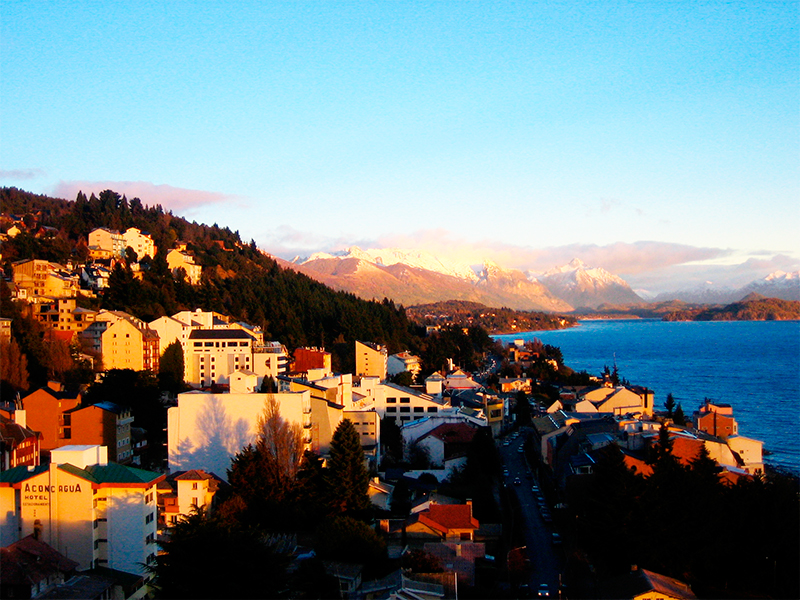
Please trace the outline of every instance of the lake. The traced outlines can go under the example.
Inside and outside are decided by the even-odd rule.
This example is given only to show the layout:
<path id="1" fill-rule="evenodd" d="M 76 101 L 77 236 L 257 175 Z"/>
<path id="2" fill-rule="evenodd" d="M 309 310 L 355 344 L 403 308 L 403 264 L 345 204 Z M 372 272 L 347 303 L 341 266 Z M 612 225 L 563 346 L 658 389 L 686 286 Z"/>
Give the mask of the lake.
<path id="1" fill-rule="evenodd" d="M 740 435 L 761 440 L 770 455 L 765 456 L 765 462 L 800 472 L 800 321 L 669 322 L 646 319 L 625 320 L 588 320 L 571 329 L 551 331 L 525 332 L 494 337 L 508 343 L 516 339 L 528 340 L 536 338 L 561 348 L 565 363 L 576 370 L 599 375 L 607 364 L 611 369 L 616 362 L 620 375 L 632 384 L 643 385 L 654 390 L 656 410 L 662 410 L 667 394 L 671 392 L 688 417 L 707 398 L 732 405 Z"/>

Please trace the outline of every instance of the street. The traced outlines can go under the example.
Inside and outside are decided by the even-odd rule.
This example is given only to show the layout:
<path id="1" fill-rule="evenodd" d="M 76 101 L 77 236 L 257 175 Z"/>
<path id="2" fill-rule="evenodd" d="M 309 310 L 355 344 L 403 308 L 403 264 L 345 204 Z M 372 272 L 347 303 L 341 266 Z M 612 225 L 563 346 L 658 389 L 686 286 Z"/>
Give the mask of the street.
<path id="1" fill-rule="evenodd" d="M 539 485 L 534 475 L 529 469 L 524 453 L 520 451 L 529 432 L 523 428 L 516 437 L 508 436 L 501 442 L 500 453 L 504 468 L 509 474 L 503 478 L 508 490 L 513 490 L 518 499 L 522 522 L 514 526 L 523 532 L 528 555 L 532 567 L 529 583 L 531 596 L 537 596 L 542 584 L 547 584 L 550 597 L 558 597 L 559 585 L 559 576 L 563 567 L 563 563 L 559 536 L 554 544 L 552 524 L 545 521 L 544 515 L 552 521 L 549 508 L 544 503 L 540 492 L 534 491 L 533 487 Z"/>

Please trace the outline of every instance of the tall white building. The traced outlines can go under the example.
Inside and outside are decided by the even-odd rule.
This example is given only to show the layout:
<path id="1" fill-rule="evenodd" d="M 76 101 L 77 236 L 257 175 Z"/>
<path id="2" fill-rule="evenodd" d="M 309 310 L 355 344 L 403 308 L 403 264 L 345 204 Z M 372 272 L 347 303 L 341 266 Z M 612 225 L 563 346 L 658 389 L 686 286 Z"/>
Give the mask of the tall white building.
<path id="1" fill-rule="evenodd" d="M 161 474 L 107 462 L 107 447 L 74 445 L 52 450 L 51 464 L 34 467 L 17 467 L 0 473 L 0 538 L 3 547 L 33 534 L 85 569 L 101 566 L 141 575 L 145 573 L 144 565 L 153 564 L 157 553 L 156 534 L 157 515 L 156 486 L 165 476 Z"/>

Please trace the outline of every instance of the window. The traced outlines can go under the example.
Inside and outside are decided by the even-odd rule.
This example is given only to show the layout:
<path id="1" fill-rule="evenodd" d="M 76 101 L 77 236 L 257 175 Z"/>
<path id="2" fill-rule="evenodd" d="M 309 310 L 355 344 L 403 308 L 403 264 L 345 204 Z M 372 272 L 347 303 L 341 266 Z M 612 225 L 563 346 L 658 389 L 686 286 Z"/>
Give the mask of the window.
<path id="1" fill-rule="evenodd" d="M 397 401 L 398 400 L 394 397 L 388 397 L 386 400 L 387 403 L 396 403 Z"/>
<path id="2" fill-rule="evenodd" d="M 410 417 L 408 416 L 402 416 L 404 417 L 400 417 L 401 421 L 410 421 Z"/>
<path id="3" fill-rule="evenodd" d="M 427 410 L 428 413 L 437 413 L 438 409 L 437 407 L 428 407 Z"/>
<path id="4" fill-rule="evenodd" d="M 401 397 L 400 400 L 401 403 L 410 403 L 410 398 L 406 397 Z"/>
<path id="5" fill-rule="evenodd" d="M 400 410 L 401 413 L 406 413 L 410 412 L 410 407 L 401 407 Z"/>
<path id="6" fill-rule="evenodd" d="M 387 407 L 386 411 L 388 412 L 386 413 L 395 413 L 397 412 L 397 408 L 395 407 Z"/>
<path id="7" fill-rule="evenodd" d="M 413 412 L 418 413 L 423 413 L 425 409 L 423 408 L 425 407 L 414 407 L 414 408 Z"/>
<path id="8" fill-rule="evenodd" d="M 460 539 L 463 541 L 469 541 L 471 538 L 471 533 L 469 532 L 464 532 L 460 533 Z"/>
<path id="9" fill-rule="evenodd" d="M 193 490 L 197 490 L 198 489 L 198 485 L 197 482 L 193 482 L 192 487 Z"/>
<path id="10" fill-rule="evenodd" d="M 202 342 L 193 342 L 193 346 L 196 347 L 202 347 Z"/>
<path id="11" fill-rule="evenodd" d="M 205 342 L 204 345 L 204 347 L 213 347 L 214 345 L 214 343 L 212 342 Z"/>

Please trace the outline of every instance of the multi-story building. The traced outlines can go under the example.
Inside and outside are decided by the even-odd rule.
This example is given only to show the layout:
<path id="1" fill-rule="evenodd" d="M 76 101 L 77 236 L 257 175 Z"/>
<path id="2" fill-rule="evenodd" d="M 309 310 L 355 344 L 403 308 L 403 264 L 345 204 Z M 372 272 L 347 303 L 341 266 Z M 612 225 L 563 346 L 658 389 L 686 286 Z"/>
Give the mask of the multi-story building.
<path id="1" fill-rule="evenodd" d="M 388 356 L 387 361 L 387 372 L 389 376 L 393 376 L 403 372 L 410 372 L 415 378 L 421 370 L 421 365 L 419 357 L 413 355 L 406 351 Z"/>
<path id="2" fill-rule="evenodd" d="M 243 328 L 232 327 L 224 329 L 195 329 L 190 332 L 185 349 L 185 379 L 188 384 L 204 387 L 216 384 L 229 384 L 231 374 L 240 369 L 251 371 L 259 377 L 259 386 L 265 377 L 276 378 L 287 370 L 288 362 L 288 352 L 279 342 L 268 342 L 260 345 L 250 332 Z"/>
<path id="3" fill-rule="evenodd" d="M 387 377 L 387 369 L 388 353 L 386 347 L 375 343 L 355 341 L 356 376 L 378 377 L 380 381 L 385 381 Z"/>
<path id="4" fill-rule="evenodd" d="M 215 496 L 224 482 L 214 474 L 201 470 L 190 470 L 171 473 L 158 487 L 159 523 L 160 528 L 173 526 L 183 518 L 187 517 L 195 510 L 211 510 Z"/>
<path id="5" fill-rule="evenodd" d="M 167 255 L 166 259 L 173 276 L 177 276 L 179 269 L 183 269 L 186 275 L 186 280 L 194 286 L 200 283 L 202 272 L 202 267 L 194 262 L 194 257 L 187 252 L 176 249 L 171 249 Z"/>
<path id="6" fill-rule="evenodd" d="M 82 407 L 80 395 L 63 392 L 46 386 L 35 391 L 22 399 L 23 410 L 14 411 L 25 415 L 27 427 L 41 433 L 40 449 L 51 450 L 66 445 L 105 445 L 114 462 L 130 463 L 132 459 L 131 426 L 133 418 L 129 409 L 110 402 L 104 402 Z"/>
<path id="7" fill-rule="evenodd" d="M 359 386 L 354 388 L 354 397 L 356 393 L 368 400 L 359 402 L 359 407 L 366 408 L 366 404 L 371 401 L 372 406 L 381 419 L 386 418 L 392 418 L 399 425 L 427 416 L 434 415 L 444 408 L 449 407 L 449 403 L 440 398 L 436 398 L 410 388 L 388 383 L 378 383 L 377 378 L 362 378 Z"/>
<path id="8" fill-rule="evenodd" d="M 49 261 L 37 259 L 28 259 L 13 263 L 14 274 L 13 279 L 14 283 L 28 298 L 33 299 L 41 297 L 62 298 L 75 297 L 79 289 L 79 278 L 68 274 L 66 267 Z"/>
<path id="9" fill-rule="evenodd" d="M 0 472 L 11 468 L 24 465 L 34 467 L 40 465 L 40 442 L 41 434 L 26 427 L 26 410 L 18 409 L 10 412 L 0 409 Z"/>
<path id="10" fill-rule="evenodd" d="M 139 260 L 147 256 L 154 257 L 156 253 L 156 248 L 152 239 L 149 234 L 141 232 L 139 229 L 131 227 L 122 233 L 118 231 L 105 228 L 99 228 L 94 230 L 89 233 L 89 244 L 90 250 L 93 248 L 103 251 L 110 251 L 113 255 L 124 256 L 127 248 L 131 247 L 136 253 Z"/>
<path id="11" fill-rule="evenodd" d="M 241 378 L 232 378 L 231 392 L 218 394 L 195 391 L 178 394 L 177 405 L 168 409 L 168 442 L 169 464 L 171 470 L 201 469 L 223 477 L 230 465 L 231 458 L 245 446 L 255 441 L 258 433 L 259 420 L 264 416 L 268 400 L 273 399 L 277 402 L 280 414 L 285 420 L 300 427 L 305 448 L 324 455 L 328 452 L 333 433 L 343 417 L 343 407 L 312 397 L 308 391 L 267 394 L 252 392 L 255 374 L 247 374 Z"/>
<path id="12" fill-rule="evenodd" d="M 106 228 L 97 228 L 89 233 L 88 240 L 89 249 L 97 249 L 116 256 L 124 256 L 126 248 L 125 239 L 119 231 L 113 230 Z"/>
<path id="13" fill-rule="evenodd" d="M 107 447 L 111 461 L 123 464 L 132 463 L 133 451 L 131 437 L 131 426 L 133 419 L 130 409 L 106 401 L 80 408 L 73 409 L 62 414 L 65 431 L 69 431 L 69 440 L 72 445 L 101 445 Z"/>
<path id="14" fill-rule="evenodd" d="M 54 330 L 63 331 L 81 332 L 93 323 L 98 311 L 77 307 L 77 298 L 71 298 L 47 298 L 33 307 L 33 316 L 41 323 Z"/>
<path id="15" fill-rule="evenodd" d="M 160 356 L 160 341 L 157 333 L 148 327 L 146 323 L 132 317 L 119 319 L 107 326 L 101 335 L 101 349 L 103 365 L 106 370 L 113 369 L 125 369 L 158 371 Z"/>
<path id="16" fill-rule="evenodd" d="M 75 394 L 64 392 L 58 384 L 52 383 L 47 387 L 41 388 L 29 394 L 22 399 L 22 406 L 25 412 L 27 426 L 41 434 L 40 449 L 49 450 L 71 443 L 71 424 L 65 423 L 64 414 L 73 409 L 80 407 L 81 397 L 79 393 Z"/>
<path id="17" fill-rule="evenodd" d="M 12 319 L 5 317 L 0 317 L 0 343 L 5 342 L 10 342 L 11 338 L 11 327 Z"/>
<path id="18" fill-rule="evenodd" d="M 730 404 L 714 403 L 710 401 L 706 401 L 694 414 L 695 427 L 699 430 L 723 439 L 738 434 L 738 424 L 733 416 L 733 409 Z"/>
<path id="19" fill-rule="evenodd" d="M 156 485 L 165 475 L 108 462 L 106 449 L 101 446 L 67 446 L 52 452 L 50 464 L 31 468 L 22 466 L 0 473 L 0 538 L 4 547 L 31 534 L 78 563 L 80 569 L 103 567 L 143 575 L 147 565 L 153 565 L 157 554 L 156 531 L 157 524 Z"/>
<path id="20" fill-rule="evenodd" d="M 162 353 L 168 346 L 177 341 L 181 344 L 185 357 L 189 336 L 193 328 L 185 323 L 173 317 L 167 316 L 162 316 L 155 320 L 148 323 L 148 326 L 158 334 L 160 342 L 160 348 Z"/>

